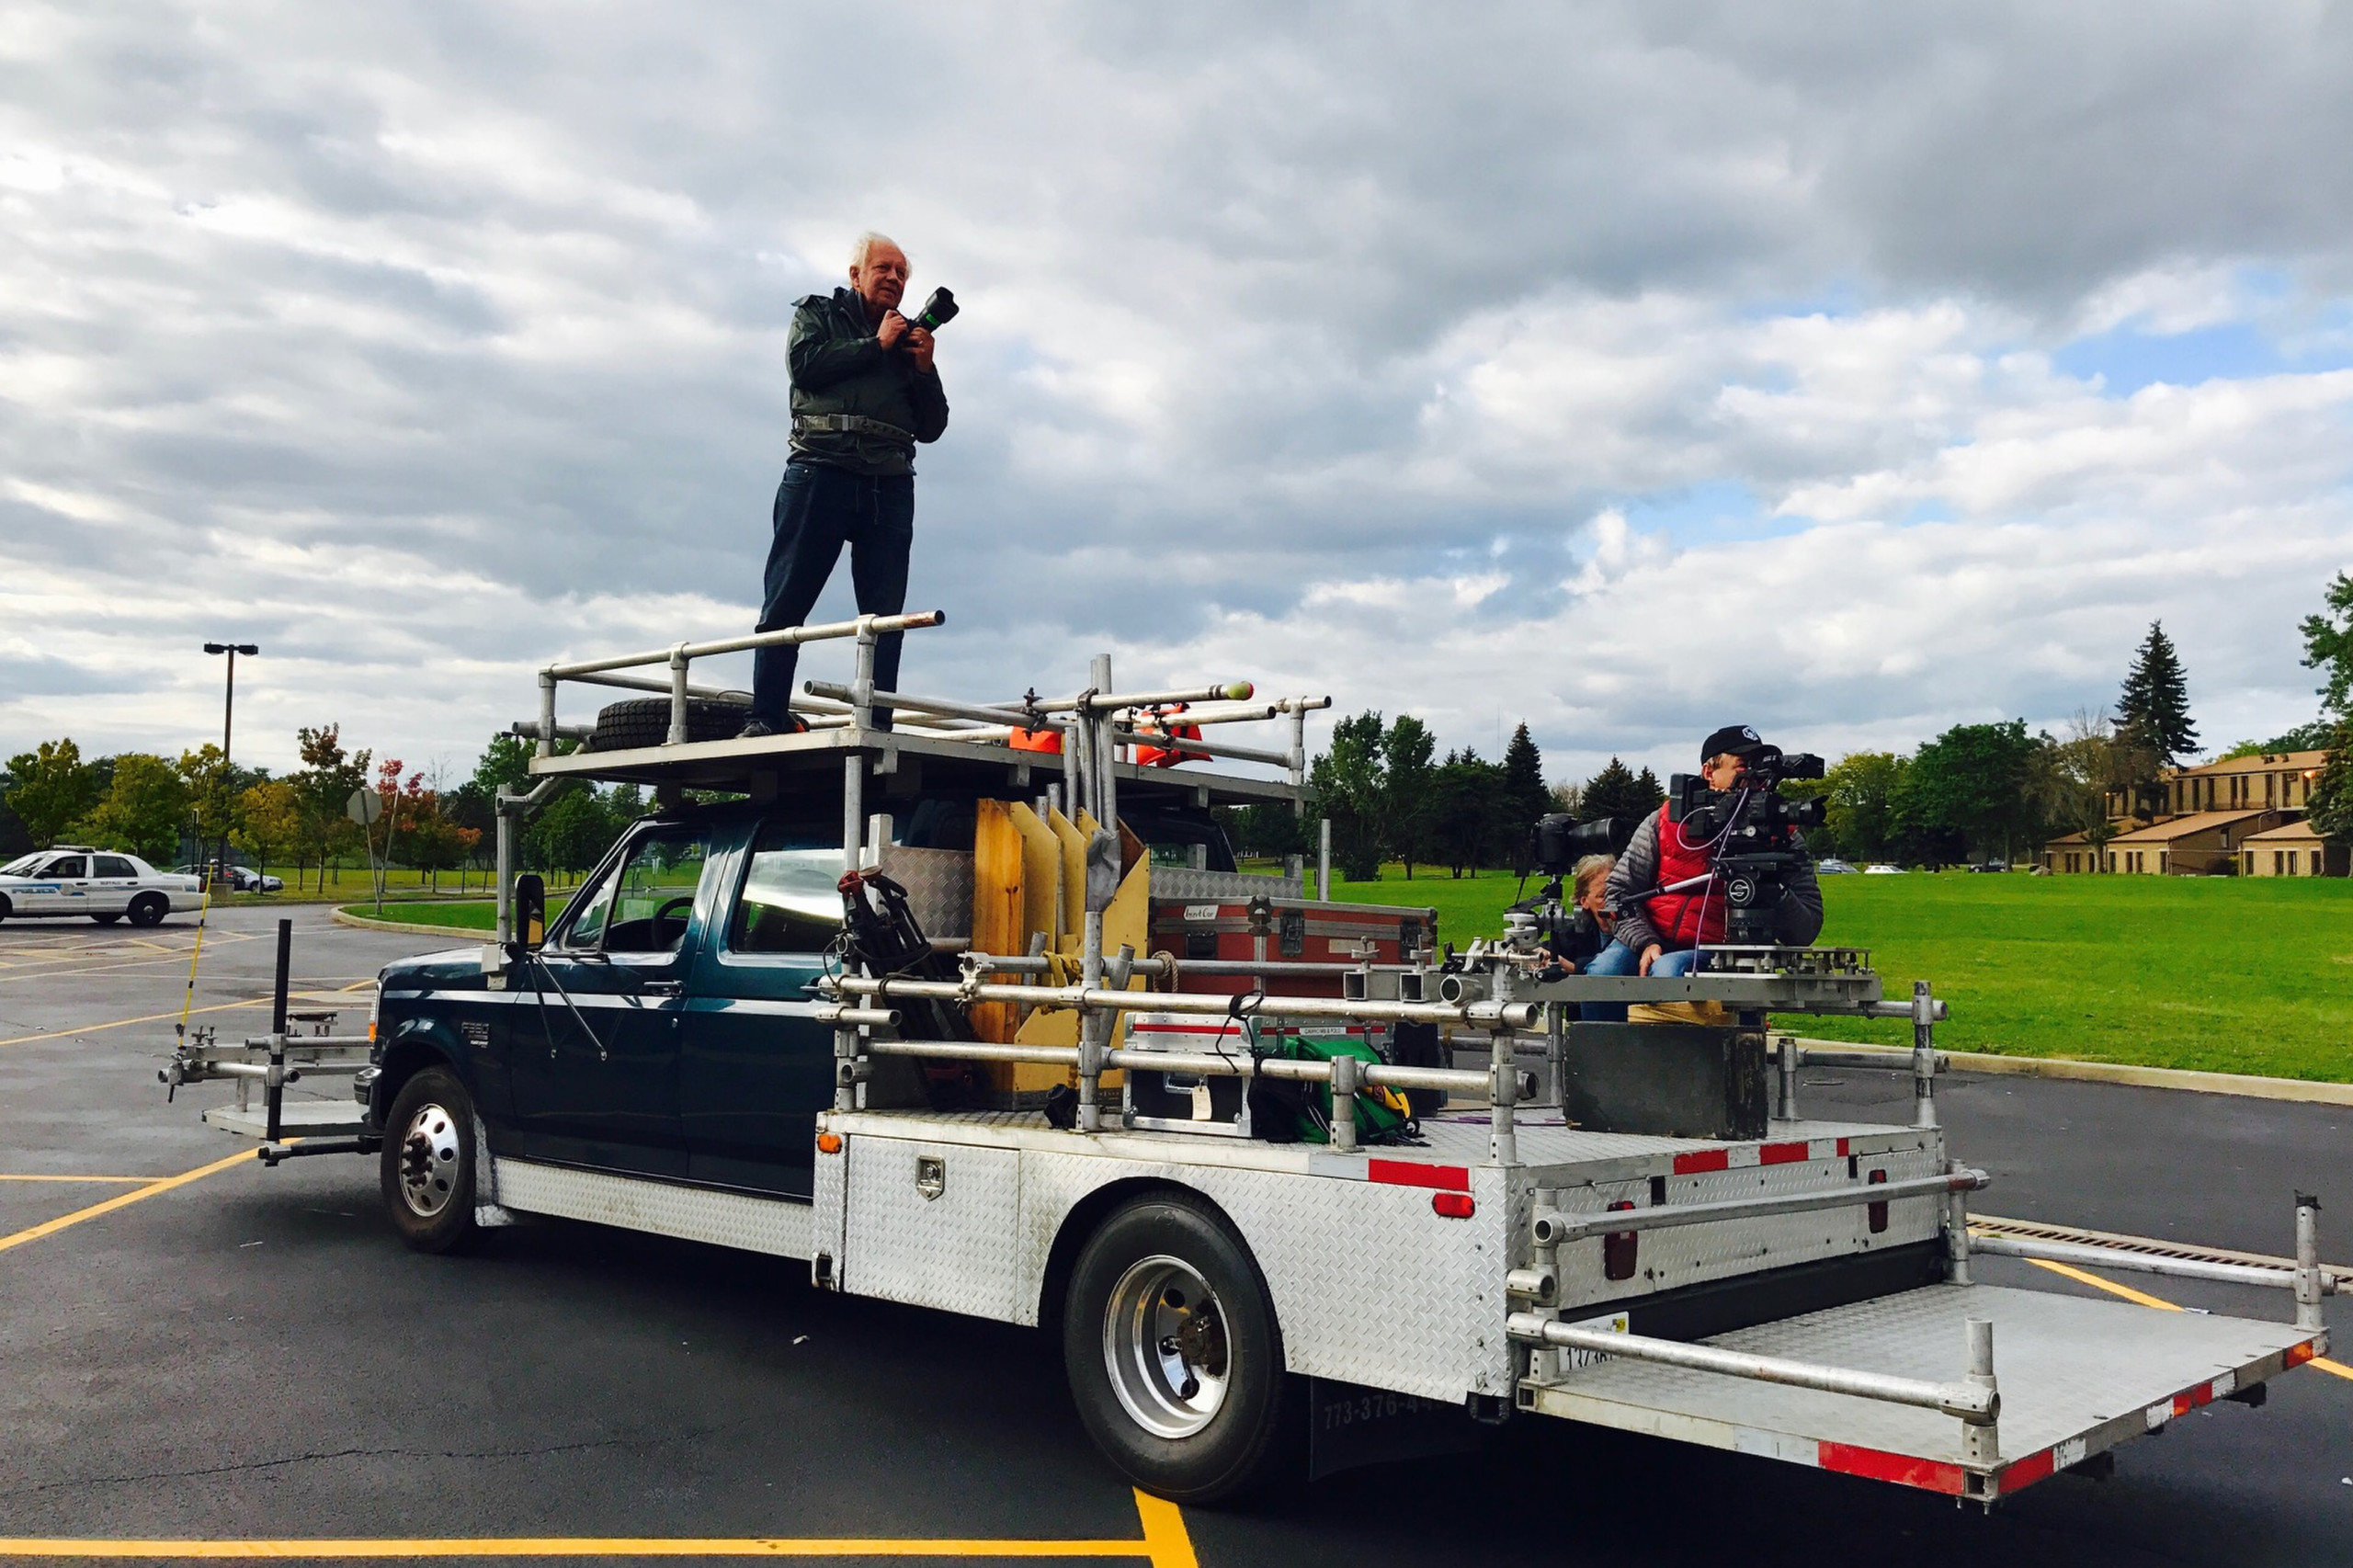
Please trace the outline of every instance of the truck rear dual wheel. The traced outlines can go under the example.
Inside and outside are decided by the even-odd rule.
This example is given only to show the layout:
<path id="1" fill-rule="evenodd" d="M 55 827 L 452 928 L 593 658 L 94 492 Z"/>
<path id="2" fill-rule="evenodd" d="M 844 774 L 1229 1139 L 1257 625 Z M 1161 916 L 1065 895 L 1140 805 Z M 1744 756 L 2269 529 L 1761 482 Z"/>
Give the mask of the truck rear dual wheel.
<path id="1" fill-rule="evenodd" d="M 1263 1279 L 1246 1247 L 1223 1221 L 1204 1205 L 1170 1195 L 1140 1199 L 1114 1212 L 1086 1243 L 1072 1273 L 1063 1319 L 1065 1373 L 1083 1424 L 1116 1466 L 1136 1484 L 1176 1502 L 1204 1504 L 1246 1493 L 1270 1480 L 1295 1445 L 1279 1325 Z"/>
<path id="2" fill-rule="evenodd" d="M 444 1067 L 420 1070 L 403 1085 L 387 1117 L 379 1163 L 381 1197 L 393 1226 L 412 1250 L 442 1254 L 465 1246 L 474 1235 L 475 1119 L 470 1095 L 455 1074 Z"/>

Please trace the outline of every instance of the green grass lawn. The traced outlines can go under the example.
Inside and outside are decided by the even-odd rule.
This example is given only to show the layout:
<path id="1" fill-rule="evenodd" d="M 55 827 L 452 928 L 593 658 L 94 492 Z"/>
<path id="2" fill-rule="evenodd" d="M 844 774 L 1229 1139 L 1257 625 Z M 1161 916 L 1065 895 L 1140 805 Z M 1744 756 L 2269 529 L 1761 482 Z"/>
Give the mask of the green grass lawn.
<path id="1" fill-rule="evenodd" d="M 1950 1050 L 2068 1058 L 2336 1081 L 2353 1081 L 2353 882 L 2342 880 L 1987 876 L 1958 873 L 1825 877 L 1825 943 L 1870 949 L 1890 996 L 1907 995 L 1914 979 L 1928 979 L 1952 1008 L 1938 1042 Z M 1465 879 L 1423 874 L 1408 881 L 1394 865 L 1375 883 L 1333 882 L 1335 900 L 1435 907 L 1442 937 L 1458 945 L 1501 931 L 1503 909 L 1521 894 L 1518 879 L 1497 873 Z M 385 917 L 473 932 L 494 927 L 491 903 L 388 903 Z M 1778 1023 L 1813 1037 L 1908 1045 L 1907 1024 L 1791 1015 Z"/>
<path id="2" fill-rule="evenodd" d="M 456 932 L 488 932 L 495 930 L 495 904 L 490 901 L 440 902 L 387 900 L 380 918 L 403 924 L 446 926 Z M 345 912 L 362 918 L 379 918 L 372 902 L 343 905 Z M 550 920 L 564 907 L 570 894 L 550 894 L 546 910 Z"/>
<path id="3" fill-rule="evenodd" d="M 1914 979 L 1928 979 L 1952 1008 L 1938 1042 L 1952 1050 L 2080 1059 L 2353 1082 L 2353 883 L 2343 880 L 1914 874 L 1823 878 L 1827 915 L 1824 943 L 1868 948 L 1891 995 L 1907 995 Z M 1458 944 L 1500 930 L 1503 909 L 1517 897 L 1518 880 L 1496 874 L 1473 880 L 1420 876 L 1408 882 L 1394 866 L 1378 883 L 1334 883 L 1335 899 L 1436 906 L 1442 937 Z M 1777 1022 L 1816 1038 L 1908 1044 L 1907 1024 L 1793 1016 Z"/>

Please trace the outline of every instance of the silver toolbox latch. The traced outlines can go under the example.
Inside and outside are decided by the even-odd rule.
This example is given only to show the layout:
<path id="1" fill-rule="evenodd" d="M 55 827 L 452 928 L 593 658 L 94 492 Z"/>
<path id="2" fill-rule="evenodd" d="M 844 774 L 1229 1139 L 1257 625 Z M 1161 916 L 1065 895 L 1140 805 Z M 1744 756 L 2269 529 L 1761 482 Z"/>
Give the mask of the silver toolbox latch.
<path id="1" fill-rule="evenodd" d="M 945 1157 L 937 1155 L 918 1155 L 915 1162 L 915 1187 L 926 1200 L 938 1199 L 945 1191 Z"/>

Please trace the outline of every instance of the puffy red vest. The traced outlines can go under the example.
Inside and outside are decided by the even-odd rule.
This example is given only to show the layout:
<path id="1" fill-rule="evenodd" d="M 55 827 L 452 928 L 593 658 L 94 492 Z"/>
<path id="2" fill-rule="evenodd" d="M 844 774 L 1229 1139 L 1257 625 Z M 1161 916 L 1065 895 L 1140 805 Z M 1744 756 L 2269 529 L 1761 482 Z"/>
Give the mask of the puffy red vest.
<path id="1" fill-rule="evenodd" d="M 1724 897 L 1722 886 L 1711 882 L 1682 892 L 1661 894 L 1648 902 L 1648 917 L 1671 950 L 1722 942 L 1724 933 Z M 1711 858 L 1705 842 L 1685 847 L 1683 826 L 1669 820 L 1667 805 L 1662 803 L 1656 824 L 1659 863 L 1658 882 L 1662 887 L 1704 874 L 1710 869 Z"/>

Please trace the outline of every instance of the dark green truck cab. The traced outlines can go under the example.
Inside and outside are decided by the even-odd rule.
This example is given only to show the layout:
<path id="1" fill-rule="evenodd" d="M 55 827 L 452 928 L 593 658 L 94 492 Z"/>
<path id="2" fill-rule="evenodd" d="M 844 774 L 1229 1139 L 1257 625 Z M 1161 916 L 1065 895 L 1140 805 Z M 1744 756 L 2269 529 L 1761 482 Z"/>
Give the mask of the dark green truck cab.
<path id="1" fill-rule="evenodd" d="M 493 968 L 477 947 L 402 960 L 381 971 L 373 1067 L 365 1083 L 369 1125 L 398 1150 L 412 1130 L 391 1125 L 404 1087 L 434 1068 L 454 1075 L 479 1116 L 486 1153 L 501 1158 L 802 1199 L 811 1194 L 815 1118 L 834 1098 L 833 1036 L 813 987 L 841 927 L 842 838 L 836 804 L 740 803 L 684 807 L 634 823 L 549 925 L 544 943 L 522 961 Z M 1158 852 L 1230 871 L 1233 858 L 1222 831 L 1206 810 L 1168 809 L 1131 818 Z M 971 801 L 926 799 L 906 815 L 897 846 L 970 851 L 973 819 Z"/>

